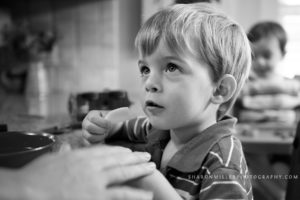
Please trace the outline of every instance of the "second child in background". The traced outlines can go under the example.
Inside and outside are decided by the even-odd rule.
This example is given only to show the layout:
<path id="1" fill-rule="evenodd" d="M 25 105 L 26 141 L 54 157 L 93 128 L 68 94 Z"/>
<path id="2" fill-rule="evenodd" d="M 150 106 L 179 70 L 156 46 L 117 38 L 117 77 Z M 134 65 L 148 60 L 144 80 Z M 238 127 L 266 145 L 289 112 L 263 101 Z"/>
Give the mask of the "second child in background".
<path id="1" fill-rule="evenodd" d="M 143 96 L 142 107 L 147 117 L 136 118 L 119 123 L 114 123 L 108 119 L 112 117 L 102 118 L 99 111 L 91 111 L 83 121 L 83 132 L 86 139 L 92 142 L 115 138 L 145 144 L 144 150 L 150 153 L 159 170 L 164 176 L 154 175 L 138 181 L 137 186 L 147 188 L 154 191 L 154 199 L 175 200 L 175 194 L 171 198 L 169 190 L 173 191 L 183 199 L 203 200 L 208 199 L 253 199 L 251 182 L 248 176 L 248 170 L 240 141 L 234 136 L 236 119 L 225 115 L 234 103 L 250 71 L 251 59 L 251 49 L 246 35 L 241 27 L 235 22 L 209 4 L 203 3 L 178 4 L 159 11 L 146 21 L 140 30 L 136 38 L 136 44 L 139 54 L 138 66 L 142 80 Z M 167 182 L 171 187 L 166 187 Z M 165 187 L 161 184 L 163 180 Z"/>
<path id="2" fill-rule="evenodd" d="M 264 21 L 255 24 L 251 27 L 247 35 L 251 44 L 253 54 L 252 67 L 249 79 L 243 89 L 235 107 L 235 112 L 240 122 L 262 124 L 270 126 L 279 125 L 291 127 L 295 127 L 298 120 L 297 108 L 300 104 L 300 87 L 299 80 L 286 78 L 277 72 L 277 68 L 286 54 L 287 34 L 283 27 L 279 23 L 272 21 Z M 250 172 L 255 175 L 285 175 L 289 173 L 289 169 L 290 155 L 260 155 L 247 153 L 246 156 L 249 166 Z M 269 200 L 284 200 L 286 184 L 286 180 L 264 179 L 260 180 L 253 180 L 254 195 L 258 200 L 262 199 Z M 254 136 L 261 132 L 251 130 L 251 133 L 255 132 Z"/>
<path id="3" fill-rule="evenodd" d="M 249 80 L 242 90 L 239 102 L 241 109 L 238 109 L 238 118 L 240 122 L 268 122 L 283 123 L 286 125 L 294 125 L 297 121 L 297 114 L 295 109 L 300 105 L 300 82 L 297 80 L 284 77 L 280 74 L 276 70 L 286 53 L 287 35 L 284 29 L 279 23 L 271 21 L 266 21 L 264 22 L 260 22 L 251 27 L 248 33 L 248 37 L 251 44 L 253 54 L 252 67 Z"/>

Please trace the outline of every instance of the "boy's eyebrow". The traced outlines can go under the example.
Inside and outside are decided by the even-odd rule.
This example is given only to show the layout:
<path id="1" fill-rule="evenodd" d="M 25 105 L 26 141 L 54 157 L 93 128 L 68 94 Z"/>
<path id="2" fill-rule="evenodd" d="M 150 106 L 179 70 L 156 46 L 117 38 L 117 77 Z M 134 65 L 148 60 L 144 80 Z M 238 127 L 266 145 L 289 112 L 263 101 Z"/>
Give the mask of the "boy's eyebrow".
<path id="1" fill-rule="evenodd" d="M 178 56 L 165 56 L 164 59 L 174 60 L 179 62 L 182 63 L 187 63 L 183 60 L 185 59 L 180 59 L 180 57 Z"/>
<path id="2" fill-rule="evenodd" d="M 164 56 L 160 59 L 169 60 L 174 60 L 182 63 L 186 63 L 182 58 L 181 60 L 179 56 L 167 55 L 169 56 Z M 148 63 L 145 61 L 140 59 L 139 61 L 138 59 L 138 65 L 145 65 Z"/>

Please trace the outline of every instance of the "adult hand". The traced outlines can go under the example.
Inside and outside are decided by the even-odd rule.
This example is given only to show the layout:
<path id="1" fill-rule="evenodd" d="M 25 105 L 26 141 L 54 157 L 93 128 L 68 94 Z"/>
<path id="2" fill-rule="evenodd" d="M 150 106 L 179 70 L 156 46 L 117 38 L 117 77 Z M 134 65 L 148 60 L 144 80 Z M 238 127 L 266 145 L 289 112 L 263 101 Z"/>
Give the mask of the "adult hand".
<path id="1" fill-rule="evenodd" d="M 16 177 L 21 177 L 18 184 L 26 187 L 22 199 L 41 200 L 55 199 L 66 200 L 82 199 L 87 200 L 97 199 L 98 200 L 133 200 L 137 199 L 141 200 L 152 199 L 153 193 L 124 185 L 125 182 L 131 180 L 151 174 L 155 168 L 154 163 L 147 163 L 150 159 L 150 154 L 139 152 L 131 152 L 131 150 L 121 147 L 112 147 L 104 146 L 81 149 L 55 154 L 46 155 L 36 160 L 17 172 L 15 172 Z M 18 191 L 20 187 L 16 186 L 10 188 L 15 192 Z"/>
<path id="2" fill-rule="evenodd" d="M 128 184 L 136 188 L 139 188 L 154 192 L 153 193 L 153 200 L 164 200 L 168 199 L 177 200 L 182 200 L 182 199 L 175 189 L 173 187 L 163 175 L 157 170 L 156 170 L 151 174 L 149 175 L 139 179 L 128 182 Z"/>

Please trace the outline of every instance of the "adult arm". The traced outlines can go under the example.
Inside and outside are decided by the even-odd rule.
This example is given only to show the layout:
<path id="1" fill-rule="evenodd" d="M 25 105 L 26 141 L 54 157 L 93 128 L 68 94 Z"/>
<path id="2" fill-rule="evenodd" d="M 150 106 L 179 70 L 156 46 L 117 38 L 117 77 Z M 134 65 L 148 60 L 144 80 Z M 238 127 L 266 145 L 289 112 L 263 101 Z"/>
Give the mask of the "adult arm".
<path id="1" fill-rule="evenodd" d="M 152 193 L 123 185 L 127 181 L 139 178 L 151 174 L 154 170 L 156 166 L 152 163 L 147 163 L 150 159 L 150 155 L 146 153 L 132 152 L 128 149 L 121 147 L 114 147 L 102 146 L 100 147 L 86 148 L 62 153 L 46 155 L 34 161 L 20 170 L 14 170 L 0 169 L 0 199 L 8 199 L 39 200 L 58 199 L 63 200 L 86 199 L 86 200 L 93 199 L 103 200 L 118 199 L 128 200 L 141 199 L 152 199 Z"/>
<path id="2" fill-rule="evenodd" d="M 131 185 L 138 188 L 147 190 L 152 191 L 154 196 L 153 199 L 156 200 L 164 200 L 168 199 L 177 200 L 183 200 L 173 187 L 163 175 L 157 170 L 156 170 L 151 174 L 140 179 L 133 181 L 130 182 L 130 186 Z"/>

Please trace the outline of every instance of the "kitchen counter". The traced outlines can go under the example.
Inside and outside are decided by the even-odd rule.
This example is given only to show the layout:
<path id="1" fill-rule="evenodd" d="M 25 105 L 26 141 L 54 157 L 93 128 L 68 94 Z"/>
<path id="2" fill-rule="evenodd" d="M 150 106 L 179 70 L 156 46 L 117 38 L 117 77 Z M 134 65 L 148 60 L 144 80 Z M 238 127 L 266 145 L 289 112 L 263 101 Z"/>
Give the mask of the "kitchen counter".
<path id="1" fill-rule="evenodd" d="M 2 95 L 0 99 L 0 124 L 7 124 L 9 131 L 39 131 L 48 128 L 56 126 L 60 127 L 71 122 L 71 118 L 68 113 L 68 95 L 62 93 L 48 94 L 44 100 L 42 100 L 33 96 L 27 98 L 23 95 L 14 94 L 6 95 Z"/>
<path id="2" fill-rule="evenodd" d="M 56 143 L 52 151 L 60 151 L 61 148 L 78 148 L 87 145 L 81 136 L 81 122 L 74 122 L 74 121 L 69 114 L 68 109 L 68 101 L 69 95 L 61 93 L 53 93 L 48 95 L 46 101 L 38 101 L 33 97 L 27 98 L 22 95 L 13 94 L 1 96 L 0 101 L 0 124 L 6 124 L 9 131 L 44 132 L 53 133 L 56 137 Z M 35 109 L 31 108 L 33 101 L 35 104 Z"/>

